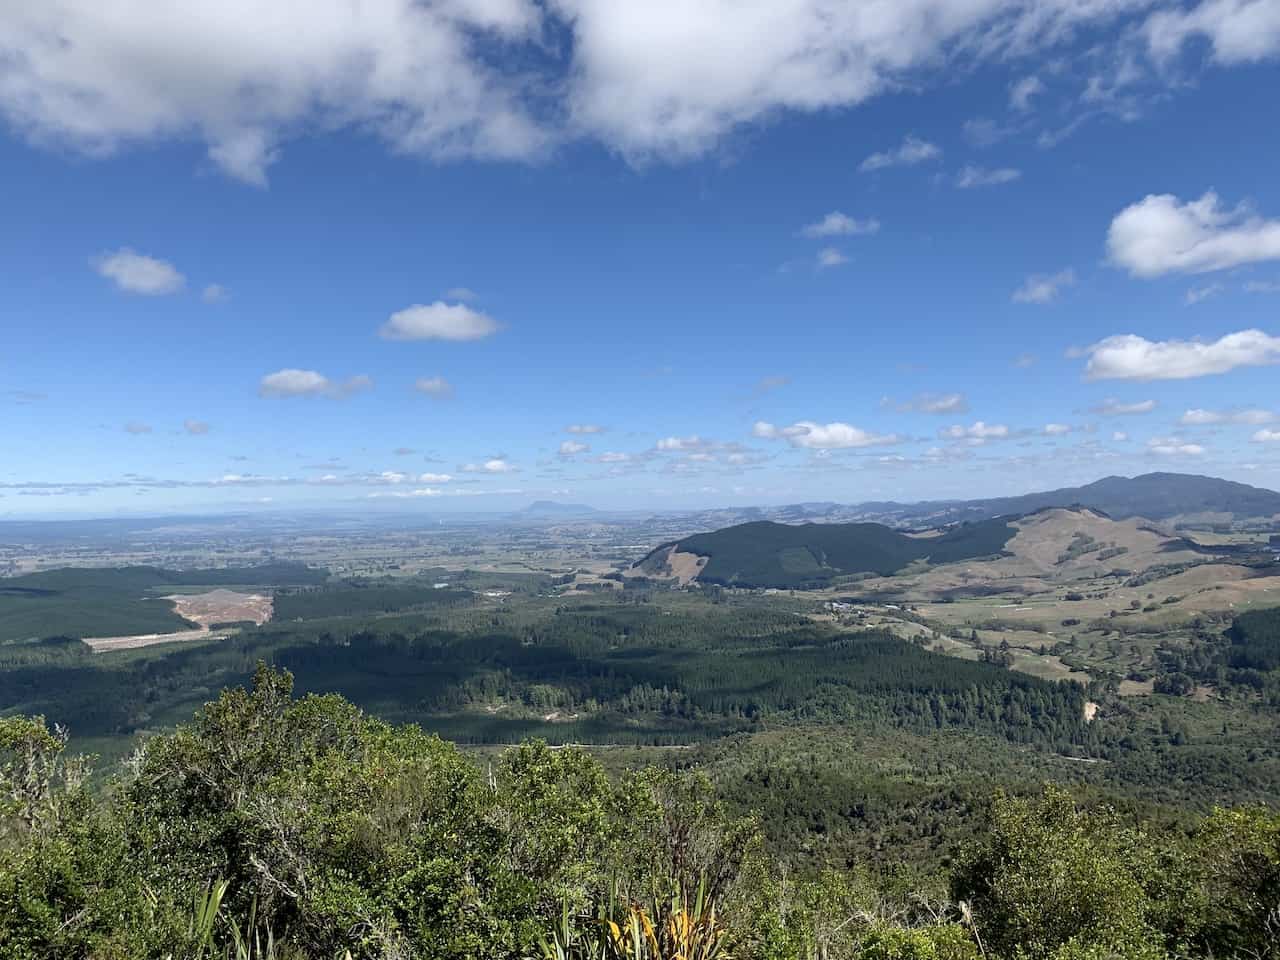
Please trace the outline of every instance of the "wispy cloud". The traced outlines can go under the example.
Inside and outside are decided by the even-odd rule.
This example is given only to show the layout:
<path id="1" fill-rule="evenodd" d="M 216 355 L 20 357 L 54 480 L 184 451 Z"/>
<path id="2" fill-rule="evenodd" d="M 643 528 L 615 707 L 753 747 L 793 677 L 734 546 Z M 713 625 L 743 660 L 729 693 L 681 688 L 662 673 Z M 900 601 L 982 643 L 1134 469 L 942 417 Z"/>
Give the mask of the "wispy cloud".
<path id="1" fill-rule="evenodd" d="M 941 159 L 942 149 L 934 144 L 909 133 L 898 147 L 871 154 L 863 160 L 859 168 L 863 172 L 874 171 L 892 167 L 917 165 L 929 161 Z"/>
<path id="2" fill-rule="evenodd" d="M 1052 274 L 1031 274 L 1012 295 L 1012 301 L 1020 303 L 1043 304 L 1052 302 L 1057 299 L 1062 289 L 1074 285 L 1076 278 L 1074 270 L 1067 268 Z"/>
<path id="3" fill-rule="evenodd" d="M 880 222 L 874 218 L 860 220 L 838 211 L 833 211 L 817 221 L 804 226 L 800 232 L 803 237 L 814 238 L 875 234 L 880 230 Z"/>

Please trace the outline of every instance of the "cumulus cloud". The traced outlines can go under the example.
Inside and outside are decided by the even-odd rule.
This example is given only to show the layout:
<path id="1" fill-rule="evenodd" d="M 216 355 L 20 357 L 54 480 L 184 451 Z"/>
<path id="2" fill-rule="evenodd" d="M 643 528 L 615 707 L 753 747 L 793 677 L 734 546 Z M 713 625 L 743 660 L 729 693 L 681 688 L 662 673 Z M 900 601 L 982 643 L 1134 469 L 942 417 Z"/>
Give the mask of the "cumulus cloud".
<path id="1" fill-rule="evenodd" d="M 1188 442 L 1179 437 L 1157 437 L 1149 440 L 1147 444 L 1147 450 L 1154 455 L 1173 457 L 1195 457 L 1203 455 L 1206 451 L 1205 447 L 1199 444 Z"/>
<path id="2" fill-rule="evenodd" d="M 572 434 L 585 435 L 589 435 L 602 433 L 605 428 L 599 425 L 590 423 L 579 423 L 566 426 L 565 431 Z"/>
<path id="3" fill-rule="evenodd" d="M 260 381 L 259 394 L 264 397 L 325 397 L 333 399 L 342 399 L 373 387 L 373 382 L 367 375 L 359 375 L 337 383 L 316 371 L 291 368 L 286 368 L 264 376 Z"/>
<path id="4" fill-rule="evenodd" d="M 1150 278 L 1170 273 L 1200 273 L 1230 268 L 1250 263 L 1280 259 L 1280 220 L 1264 220 L 1242 205 L 1230 210 L 1223 208 L 1216 193 L 1210 190 L 1197 200 L 1183 202 L 1171 194 L 1150 195 L 1126 208 L 1116 215 L 1109 228 L 1107 242 L 1111 262 L 1138 277 Z"/>
<path id="5" fill-rule="evenodd" d="M 167 138 L 193 139 L 204 144 L 211 162 L 227 175 L 262 186 L 285 138 L 302 131 L 352 123 L 383 136 L 397 151 L 437 156 L 525 157 L 537 152 L 546 138 L 505 79 L 474 55 L 474 41 L 514 41 L 535 36 L 541 20 L 532 0 L 420 3 L 409 0 L 379 0 L 355 5 L 341 0 L 315 0 L 303 5 L 231 0 L 212 5 L 199 0 L 172 0 L 160 6 L 136 3 L 101 5 L 58 2 L 4 5 L 0 18 L 0 110 L 35 141 L 66 144 L 92 154 L 108 153 L 122 144 Z"/>
<path id="6" fill-rule="evenodd" d="M 800 232 L 802 236 L 810 238 L 872 234 L 878 233 L 880 226 L 879 221 L 873 218 L 859 220 L 839 211 L 834 211 L 827 214 L 821 219 L 802 228 Z"/>
<path id="7" fill-rule="evenodd" d="M 1203 409 L 1187 409 L 1179 419 L 1180 424 L 1190 426 L 1213 425 L 1259 425 L 1272 423 L 1277 420 L 1277 415 L 1269 410 L 1251 408 L 1235 410 L 1219 411 Z"/>
<path id="8" fill-rule="evenodd" d="M 567 457 L 571 457 L 590 450 L 589 444 L 584 443 L 572 440 L 566 440 L 561 443 L 558 451 L 561 456 Z"/>
<path id="9" fill-rule="evenodd" d="M 596 458 L 597 462 L 604 464 L 618 464 L 628 462 L 632 459 L 630 454 L 623 452 L 611 451 L 607 451 L 602 453 Z"/>
<path id="10" fill-rule="evenodd" d="M 187 433 L 193 435 L 202 435 L 207 434 L 210 430 L 210 425 L 206 422 L 193 419 L 188 419 L 184 421 L 184 428 Z"/>
<path id="11" fill-rule="evenodd" d="M 912 412 L 941 415 L 948 414 L 964 414 L 969 408 L 964 394 L 954 393 L 922 393 L 907 401 L 896 402 L 886 396 L 882 401 L 880 406 L 904 413 Z"/>
<path id="12" fill-rule="evenodd" d="M 813 421 L 799 421 L 789 426 L 779 427 L 765 421 L 757 421 L 753 427 L 753 435 L 760 439 L 785 440 L 794 447 L 817 450 L 829 450 L 859 448 L 881 445 L 889 445 L 901 442 L 897 435 L 881 435 L 841 422 L 821 424 Z"/>
<path id="13" fill-rule="evenodd" d="M 127 247 L 100 255 L 91 261 L 94 267 L 100 275 L 110 280 L 122 291 L 147 296 L 158 296 L 176 293 L 185 286 L 185 277 L 169 262 L 138 253 Z"/>
<path id="14" fill-rule="evenodd" d="M 1191 38 L 1199 37 L 1208 41 L 1213 60 L 1224 65 L 1256 62 L 1280 55 L 1280 6 L 1270 0 L 1203 0 L 1194 6 L 1156 12 L 1150 16 L 1144 25 L 1143 32 L 1153 55 L 1162 60 L 1177 55 Z"/>
<path id="15" fill-rule="evenodd" d="M 1115 416 L 1138 415 L 1150 413 L 1156 408 L 1156 401 L 1151 399 L 1133 402 L 1122 402 L 1115 398 L 1107 398 L 1101 403 L 1090 408 L 1090 412 L 1102 416 Z"/>
<path id="16" fill-rule="evenodd" d="M 1057 423 L 1049 423 L 1044 426 L 1042 431 L 1045 436 L 1053 437 L 1067 435 L 1074 429 L 1069 425 Z"/>
<path id="17" fill-rule="evenodd" d="M 443 484 L 451 482 L 453 478 L 450 474 L 426 472 L 419 475 L 416 482 L 427 484 Z"/>
<path id="18" fill-rule="evenodd" d="M 1226 335 L 1215 341 L 1184 340 L 1152 341 L 1133 334 L 1109 337 L 1085 349 L 1083 354 L 1089 357 L 1085 373 L 1088 380 L 1119 379 L 1143 380 L 1186 379 L 1225 373 L 1238 368 L 1280 364 L 1280 338 L 1270 336 L 1259 330 L 1252 329 Z"/>
<path id="19" fill-rule="evenodd" d="M 500 458 L 491 458 L 482 462 L 465 464 L 461 468 L 463 472 L 472 473 L 495 474 L 503 474 L 516 472 L 517 468 L 505 459 Z"/>
<path id="20" fill-rule="evenodd" d="M 450 304 L 443 301 L 436 301 L 428 305 L 416 304 L 392 314 L 388 321 L 381 327 L 379 333 L 384 339 L 404 341 L 426 340 L 471 341 L 485 338 L 497 332 L 498 324 L 488 315 L 461 303 Z"/>
<path id="21" fill-rule="evenodd" d="M 1015 181 L 1021 177 L 1021 170 L 1014 168 L 987 168 L 971 165 L 967 165 L 961 169 L 956 178 L 956 186 L 962 189 L 968 189 L 1005 184 Z"/>
<path id="22" fill-rule="evenodd" d="M 1049 303 L 1056 299 L 1063 288 L 1073 285 L 1076 279 L 1074 270 L 1068 268 L 1053 274 L 1033 274 L 1027 277 L 1023 284 L 1012 293 L 1013 302 L 1041 304 Z"/>
<path id="23" fill-rule="evenodd" d="M 177 139 L 200 143 L 214 167 L 249 184 L 263 185 L 291 139 L 348 126 L 382 139 L 396 152 L 433 157 L 536 158 L 566 139 L 593 138 L 631 159 L 681 159 L 706 153 L 741 129 L 789 112 L 811 113 L 857 105 L 884 92 L 949 80 L 957 67 L 1044 52 L 1085 27 L 1098 32 L 1147 5 L 1139 0 L 898 0 L 870 5 L 829 0 L 703 0 L 681 3 L 602 0 L 313 0 L 307 4 L 190 0 L 102 4 L 51 1 L 0 4 L 0 112 L 31 141 L 102 155 L 125 145 Z M 1209 36 L 1217 60 L 1230 63 L 1267 56 L 1274 46 L 1272 0 L 1208 0 L 1146 24 L 1151 50 L 1178 50 L 1190 35 Z M 1024 77 L 1009 92 L 1014 110 L 1034 102 L 1037 81 Z M 900 163 L 932 145 L 910 140 L 871 165 Z"/>
<path id="24" fill-rule="evenodd" d="M 1252 441 L 1258 443 L 1265 443 L 1280 442 L 1280 430 L 1268 429 L 1262 429 L 1253 434 Z"/>
<path id="25" fill-rule="evenodd" d="M 454 395 L 454 388 L 452 384 L 440 375 L 431 377 L 420 377 L 415 381 L 414 389 L 418 392 L 437 399 L 448 399 Z"/>
<path id="26" fill-rule="evenodd" d="M 898 147 L 872 154 L 863 160 L 859 169 L 865 172 L 900 166 L 913 166 L 928 161 L 940 159 L 943 151 L 935 144 L 909 134 Z"/>

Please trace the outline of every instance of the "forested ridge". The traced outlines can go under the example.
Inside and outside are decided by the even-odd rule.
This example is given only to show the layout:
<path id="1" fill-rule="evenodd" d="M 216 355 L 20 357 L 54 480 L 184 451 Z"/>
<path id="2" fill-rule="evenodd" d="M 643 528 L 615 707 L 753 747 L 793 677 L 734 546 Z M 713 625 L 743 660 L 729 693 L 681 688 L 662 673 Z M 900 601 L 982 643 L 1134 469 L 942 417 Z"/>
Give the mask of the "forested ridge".
<path id="1" fill-rule="evenodd" d="M 763 845 L 757 819 L 733 815 L 701 776 L 646 769 L 613 779 L 586 753 L 525 743 L 478 767 L 447 743 L 411 727 L 393 728 L 334 696 L 292 699 L 290 675 L 259 666 L 251 689 L 228 690 L 175 733 L 154 738 L 126 770 L 97 792 L 86 789 L 83 763 L 64 755 L 65 738 L 38 719 L 0 719 L 0 954 L 13 960 L 201 957 L 352 958 L 756 958 L 768 960 L 835 958 L 1143 958 L 1276 956 L 1274 926 L 1280 902 L 1280 816 L 1263 808 L 1218 811 L 1177 829 L 1136 820 L 1103 806 L 1084 807 L 1058 789 L 1027 799 L 993 796 L 984 805 L 982 828 L 946 869 L 913 877 L 852 867 L 798 876 L 781 870 Z"/>
<path id="2" fill-rule="evenodd" d="M 823 585 L 841 576 L 865 573 L 892 574 L 919 560 L 940 563 L 999 554 L 1017 531 L 1003 518 L 975 523 L 963 523 L 930 537 L 914 537 L 878 523 L 832 523 L 791 525 L 762 520 L 686 537 L 673 545 L 676 550 L 708 558 L 698 577 L 699 582 L 742 587 L 801 588 Z M 639 564 L 642 570 L 655 573 L 660 565 L 660 548 Z"/>

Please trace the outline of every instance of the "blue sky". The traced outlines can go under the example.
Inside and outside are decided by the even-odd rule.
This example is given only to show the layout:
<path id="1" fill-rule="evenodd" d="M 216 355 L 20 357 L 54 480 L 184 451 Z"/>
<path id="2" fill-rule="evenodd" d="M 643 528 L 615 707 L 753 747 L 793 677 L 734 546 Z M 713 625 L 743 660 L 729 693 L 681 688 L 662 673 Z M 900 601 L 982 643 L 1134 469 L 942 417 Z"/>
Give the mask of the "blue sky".
<path id="1" fill-rule="evenodd" d="M 1198 2 L 913 0 L 885 6 L 808 0 L 662 2 L 490 0 L 319 2 L 264 12 L 247 2 L 114 3 L 0 11 L 0 394 L 0 516 L 64 516 L 303 506 L 440 511 L 510 510 L 542 497 L 618 508 L 998 495 L 1159 469 L 1209 473 L 1280 488 L 1280 121 L 1280 0 L 1202 0 Z"/>

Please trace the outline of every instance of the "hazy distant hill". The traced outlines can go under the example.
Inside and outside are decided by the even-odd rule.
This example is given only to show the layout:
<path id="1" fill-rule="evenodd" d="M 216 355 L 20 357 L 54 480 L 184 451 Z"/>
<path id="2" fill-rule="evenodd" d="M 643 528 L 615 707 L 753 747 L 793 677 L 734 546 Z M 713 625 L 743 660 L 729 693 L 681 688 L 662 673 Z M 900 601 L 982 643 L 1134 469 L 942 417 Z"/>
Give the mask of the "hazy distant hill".
<path id="1" fill-rule="evenodd" d="M 706 558 L 695 574 L 700 582 L 749 587 L 795 588 L 820 585 L 838 577 L 861 573 L 893 574 L 919 559 L 939 563 L 999 554 L 1017 531 L 1002 519 L 961 525 L 934 537 L 913 537 L 877 523 L 787 525 L 766 521 L 743 524 L 709 533 L 694 535 L 658 548 L 637 565 L 643 573 L 660 576 L 680 568 L 682 556 Z"/>
<path id="2" fill-rule="evenodd" d="M 562 516 L 573 516 L 591 514 L 597 512 L 593 507 L 581 504 L 569 504 L 546 500 L 540 500 L 532 503 L 522 511 L 525 516 L 543 516 L 547 517 Z"/>
<path id="3" fill-rule="evenodd" d="M 1205 476 L 1171 473 L 1152 473 L 1130 478 L 1112 476 L 1081 486 L 1011 497 L 943 504 L 918 504 L 919 508 L 941 508 L 948 519 L 979 519 L 988 517 L 1024 514 L 1045 508 L 1078 505 L 1101 511 L 1116 519 L 1139 516 L 1154 520 L 1165 520 L 1173 517 L 1207 513 L 1230 514 L 1238 518 L 1264 518 L 1280 514 L 1280 493 L 1240 483 Z"/>

